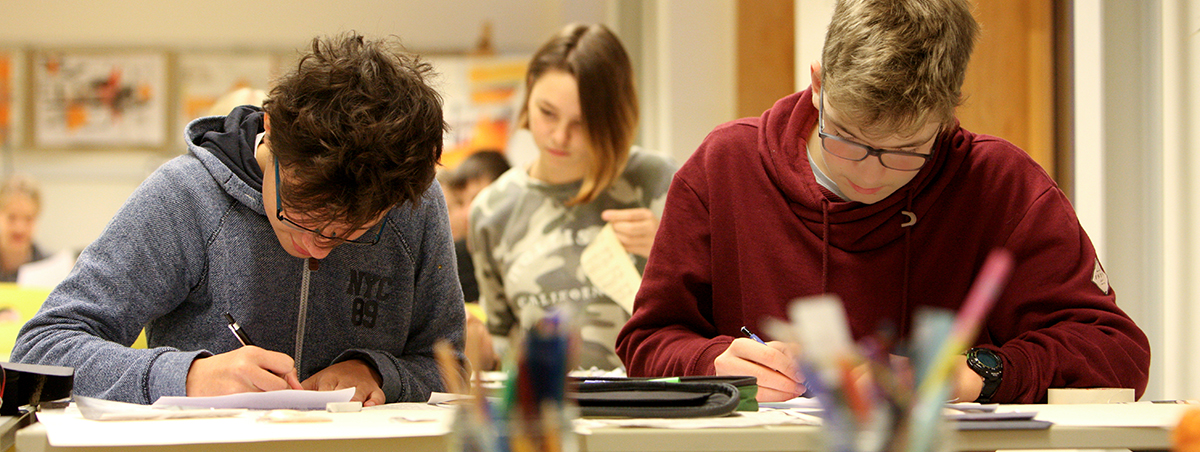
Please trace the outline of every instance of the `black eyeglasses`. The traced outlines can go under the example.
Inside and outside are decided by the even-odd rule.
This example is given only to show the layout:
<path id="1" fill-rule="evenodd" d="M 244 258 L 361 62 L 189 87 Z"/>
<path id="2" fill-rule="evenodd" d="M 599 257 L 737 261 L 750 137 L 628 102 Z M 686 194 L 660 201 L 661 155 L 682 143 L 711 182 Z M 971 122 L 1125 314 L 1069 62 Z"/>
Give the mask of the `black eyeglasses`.
<path id="1" fill-rule="evenodd" d="M 877 155 L 883 167 L 900 171 L 919 171 L 933 154 L 928 154 L 904 151 L 879 149 L 858 143 L 833 135 L 824 132 L 823 109 L 824 104 L 823 95 L 826 90 L 822 89 L 820 94 L 819 117 L 819 127 L 818 132 L 823 149 L 830 154 L 849 161 L 861 161 L 873 155 Z M 935 133 L 934 138 L 939 134 Z"/>
<path id="2" fill-rule="evenodd" d="M 277 159 L 273 159 L 274 163 L 277 218 L 295 228 L 314 234 L 321 240 L 325 241 L 331 246 L 335 246 L 344 243 L 348 243 L 358 245 L 374 245 L 380 240 L 383 228 L 387 221 L 386 216 L 373 228 L 377 230 L 372 239 L 363 239 L 370 236 L 370 230 L 357 238 L 349 239 L 333 236 L 328 236 L 322 233 L 320 228 L 316 229 L 311 229 L 300 224 L 284 216 L 282 209 L 282 202 L 280 192 L 279 163 Z"/>

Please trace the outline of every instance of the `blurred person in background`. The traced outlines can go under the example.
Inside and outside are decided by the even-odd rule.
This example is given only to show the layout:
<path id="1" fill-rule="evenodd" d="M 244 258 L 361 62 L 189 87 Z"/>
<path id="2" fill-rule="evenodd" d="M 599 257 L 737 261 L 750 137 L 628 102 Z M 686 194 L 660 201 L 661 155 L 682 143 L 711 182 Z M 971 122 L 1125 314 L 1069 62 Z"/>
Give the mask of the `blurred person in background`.
<path id="1" fill-rule="evenodd" d="M 16 282 L 19 267 L 27 263 L 41 260 L 47 257 L 33 242 L 34 235 L 41 206 L 40 192 L 36 183 L 32 178 L 22 175 L 13 175 L 0 188 L 0 282 Z"/>
<path id="2" fill-rule="evenodd" d="M 616 35 L 602 25 L 569 24 L 544 44 L 532 57 L 526 75 L 525 98 L 517 125 L 530 131 L 539 153 L 530 166 L 511 169 L 482 191 L 471 205 L 469 243 L 482 303 L 498 357 L 507 352 L 510 335 L 526 330 L 554 308 L 569 311 L 578 325 L 581 340 L 578 365 L 584 369 L 617 370 L 623 367 L 614 350 L 616 335 L 631 314 L 589 280 L 580 266 L 582 252 L 608 224 L 640 272 L 644 267 L 657 230 L 669 183 L 677 166 L 667 157 L 632 146 L 639 114 L 630 58 Z"/>

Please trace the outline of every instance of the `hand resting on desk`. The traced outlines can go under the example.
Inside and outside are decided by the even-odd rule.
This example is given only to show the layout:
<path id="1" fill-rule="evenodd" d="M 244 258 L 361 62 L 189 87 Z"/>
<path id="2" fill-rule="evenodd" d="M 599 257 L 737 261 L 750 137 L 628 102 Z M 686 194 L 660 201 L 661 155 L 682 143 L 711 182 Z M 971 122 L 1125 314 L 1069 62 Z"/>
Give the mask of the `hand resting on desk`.
<path id="1" fill-rule="evenodd" d="M 714 360 L 715 371 L 716 375 L 745 375 L 757 377 L 759 389 L 756 397 L 759 402 L 775 402 L 789 400 L 800 396 L 806 392 L 805 377 L 796 363 L 799 352 L 798 346 L 783 342 L 773 341 L 762 344 L 748 338 L 736 338 L 725 351 Z"/>
<path id="2" fill-rule="evenodd" d="M 302 384 L 303 388 L 308 390 L 329 391 L 354 387 L 357 391 L 350 401 L 363 401 L 363 407 L 384 404 L 386 400 L 385 395 L 381 387 L 383 379 L 375 368 L 363 361 L 352 359 L 329 366 L 305 380 Z"/>
<path id="3" fill-rule="evenodd" d="M 267 350 L 254 346 L 244 346 L 229 352 L 197 359 L 192 362 L 187 375 L 186 386 L 188 396 L 214 396 L 248 392 L 257 392 L 290 389 L 304 389 L 298 379 L 292 358 L 285 354 Z"/>

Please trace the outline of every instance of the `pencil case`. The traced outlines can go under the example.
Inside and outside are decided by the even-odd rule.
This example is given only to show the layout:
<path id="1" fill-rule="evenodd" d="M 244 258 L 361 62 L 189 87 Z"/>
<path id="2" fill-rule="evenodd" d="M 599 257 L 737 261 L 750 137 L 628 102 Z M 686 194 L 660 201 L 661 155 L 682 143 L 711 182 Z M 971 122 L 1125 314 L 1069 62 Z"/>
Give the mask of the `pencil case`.
<path id="1" fill-rule="evenodd" d="M 735 383 L 754 388 L 748 393 L 752 401 L 757 389 L 755 377 L 684 377 L 663 379 L 606 377 L 602 378 L 573 378 L 569 380 L 568 397 L 578 405 L 581 415 L 587 417 L 662 417 L 667 418 L 721 416 L 727 415 L 740 408 L 742 392 Z"/>

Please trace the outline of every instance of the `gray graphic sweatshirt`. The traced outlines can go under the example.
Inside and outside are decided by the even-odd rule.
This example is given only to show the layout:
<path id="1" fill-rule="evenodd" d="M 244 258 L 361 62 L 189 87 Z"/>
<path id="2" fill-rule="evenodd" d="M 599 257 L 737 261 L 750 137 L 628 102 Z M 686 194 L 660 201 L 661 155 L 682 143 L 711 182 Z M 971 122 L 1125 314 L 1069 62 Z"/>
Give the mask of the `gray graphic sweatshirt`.
<path id="1" fill-rule="evenodd" d="M 199 118 L 187 126 L 188 153 L 165 163 L 137 188 L 94 243 L 83 250 L 72 273 L 50 295 L 40 311 L 20 330 L 12 361 L 74 367 L 76 374 L 74 388 L 76 394 L 147 405 L 162 396 L 186 396 L 186 378 L 192 360 L 241 347 L 222 315 L 230 312 L 257 346 L 296 357 L 301 381 L 332 364 L 358 358 L 374 366 L 381 375 L 387 402 L 425 400 L 442 385 L 431 347 L 442 337 L 461 350 L 464 320 L 463 300 L 455 265 L 455 254 L 443 198 L 437 183 L 431 184 L 416 208 L 408 202 L 391 210 L 379 243 L 371 246 L 344 244 L 334 249 L 309 276 L 308 295 L 300 295 L 307 260 L 289 256 L 281 247 L 263 209 L 260 168 L 248 168 L 203 146 L 215 134 L 250 147 L 262 126 L 252 124 L 257 111 L 239 107 L 228 117 Z M 130 348 L 144 326 L 149 349 Z M 298 335 L 302 298 L 308 299 L 303 330 Z"/>

